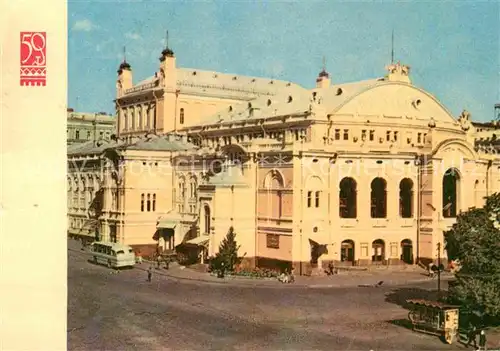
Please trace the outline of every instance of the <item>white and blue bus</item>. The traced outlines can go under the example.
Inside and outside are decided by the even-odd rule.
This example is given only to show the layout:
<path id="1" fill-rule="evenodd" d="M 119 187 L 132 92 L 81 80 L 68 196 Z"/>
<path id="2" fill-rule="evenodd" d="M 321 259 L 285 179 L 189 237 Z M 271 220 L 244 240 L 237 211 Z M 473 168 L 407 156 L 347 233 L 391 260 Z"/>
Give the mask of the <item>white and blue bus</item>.
<path id="1" fill-rule="evenodd" d="M 136 261 L 135 254 L 132 248 L 129 246 L 118 243 L 106 242 L 93 242 L 90 246 L 89 251 L 91 263 L 92 262 L 96 264 L 101 264 L 105 265 L 110 268 L 131 267 L 135 265 Z"/>

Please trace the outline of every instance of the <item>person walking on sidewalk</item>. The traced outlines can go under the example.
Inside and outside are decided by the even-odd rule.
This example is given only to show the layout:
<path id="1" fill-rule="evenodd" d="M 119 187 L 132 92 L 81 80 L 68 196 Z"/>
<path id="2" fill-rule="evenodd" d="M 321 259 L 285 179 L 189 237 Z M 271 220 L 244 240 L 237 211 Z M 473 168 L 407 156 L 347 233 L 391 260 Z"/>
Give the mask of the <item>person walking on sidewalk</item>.
<path id="1" fill-rule="evenodd" d="M 150 266 L 147 272 L 147 278 L 148 282 L 151 282 L 152 276 L 152 267 Z"/>
<path id="2" fill-rule="evenodd" d="M 467 342 L 466 347 L 469 347 L 473 342 L 474 349 L 477 349 L 477 343 L 476 339 L 477 335 L 477 330 L 475 325 L 471 325 L 468 334 L 468 338 Z"/>
<path id="3" fill-rule="evenodd" d="M 486 335 L 484 330 L 481 330 L 480 335 L 479 342 L 479 346 L 478 350 L 481 351 L 485 351 L 486 349 Z"/>
<path id="4" fill-rule="evenodd" d="M 157 269 L 160 269 L 161 263 L 161 256 L 159 253 L 157 256 Z"/>

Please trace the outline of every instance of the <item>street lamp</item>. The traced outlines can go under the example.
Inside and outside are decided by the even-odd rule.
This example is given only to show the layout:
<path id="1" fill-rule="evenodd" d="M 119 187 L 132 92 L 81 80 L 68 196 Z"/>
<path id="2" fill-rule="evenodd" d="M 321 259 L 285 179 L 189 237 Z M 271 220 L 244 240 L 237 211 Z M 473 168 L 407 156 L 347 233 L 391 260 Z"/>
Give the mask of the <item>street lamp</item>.
<path id="1" fill-rule="evenodd" d="M 437 269 L 438 279 L 438 286 L 437 288 L 438 292 L 438 296 L 439 296 L 441 289 L 441 279 L 440 281 L 441 273 L 441 258 L 440 254 L 441 248 L 441 244 L 439 241 L 437 245 L 438 255 L 438 265 Z"/>

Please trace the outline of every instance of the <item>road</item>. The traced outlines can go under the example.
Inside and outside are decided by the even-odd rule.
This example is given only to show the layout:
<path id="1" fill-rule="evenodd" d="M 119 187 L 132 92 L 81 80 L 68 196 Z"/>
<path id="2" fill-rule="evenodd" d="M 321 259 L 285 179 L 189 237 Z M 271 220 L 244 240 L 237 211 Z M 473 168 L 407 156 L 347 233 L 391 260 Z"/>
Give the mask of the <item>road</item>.
<path id="1" fill-rule="evenodd" d="M 429 284 L 402 288 L 327 288 L 319 289 L 290 287 L 286 285 L 256 287 L 209 284 L 200 282 L 185 282 L 154 274 L 152 283 L 146 282 L 146 273 L 138 268 L 118 272 L 88 263 L 81 251 L 68 250 L 68 350 L 75 350 L 310 350 L 465 350 L 461 344 L 449 345 L 443 344 L 437 337 L 415 333 L 397 323 L 407 319 L 407 311 L 399 305 L 406 298 L 428 293 Z"/>

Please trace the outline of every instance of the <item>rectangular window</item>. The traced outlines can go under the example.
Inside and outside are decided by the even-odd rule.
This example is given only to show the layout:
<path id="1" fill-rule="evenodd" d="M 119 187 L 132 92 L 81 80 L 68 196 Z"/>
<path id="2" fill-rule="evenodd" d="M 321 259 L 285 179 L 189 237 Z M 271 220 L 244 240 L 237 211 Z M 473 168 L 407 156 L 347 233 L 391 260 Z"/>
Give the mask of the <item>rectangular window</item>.
<path id="1" fill-rule="evenodd" d="M 362 243 L 360 244 L 361 250 L 361 257 L 366 257 L 364 258 L 368 257 L 368 243 Z"/>
<path id="2" fill-rule="evenodd" d="M 391 131 L 387 131 L 386 134 L 386 141 L 391 141 Z"/>
<path id="3" fill-rule="evenodd" d="M 151 201 L 150 194 L 147 194 L 147 202 L 146 207 L 147 205 L 147 211 L 150 212 L 151 210 Z"/>
<path id="4" fill-rule="evenodd" d="M 349 140 L 349 131 L 348 129 L 344 129 L 343 139 L 345 140 Z"/>
<path id="5" fill-rule="evenodd" d="M 320 191 L 316 191 L 315 194 L 315 207 L 318 208 L 320 204 Z"/>
<path id="6" fill-rule="evenodd" d="M 156 209 L 156 194 L 153 194 L 152 210 L 154 212 Z"/>
<path id="7" fill-rule="evenodd" d="M 393 137 L 394 141 L 398 141 L 398 132 L 396 131 L 394 131 L 394 139 Z"/>
<path id="8" fill-rule="evenodd" d="M 78 130 L 77 129 L 75 136 L 76 134 L 75 139 L 79 139 L 80 137 L 79 133 L 80 135 L 80 131 Z"/>
<path id="9" fill-rule="evenodd" d="M 144 200 L 145 195 L 143 194 L 141 194 L 141 212 L 144 212 L 145 198 Z"/>
<path id="10" fill-rule="evenodd" d="M 423 135 L 423 143 L 425 144 L 427 140 L 427 135 L 425 132 Z"/>
<path id="11" fill-rule="evenodd" d="M 390 256 L 394 258 L 398 256 L 398 243 L 396 242 L 391 242 L 390 245 Z"/>
<path id="12" fill-rule="evenodd" d="M 312 191 L 308 191 L 307 194 L 307 206 L 309 209 L 312 205 Z"/>
<path id="13" fill-rule="evenodd" d="M 362 130 L 361 135 L 361 140 L 364 141 L 365 141 L 367 136 L 367 132 L 366 130 Z"/>
<path id="14" fill-rule="evenodd" d="M 335 132 L 335 137 L 334 135 L 335 140 L 340 140 L 340 129 L 336 129 Z"/>
<path id="15" fill-rule="evenodd" d="M 266 247 L 268 248 L 279 249 L 279 235 L 273 234 L 266 234 Z"/>
<path id="16" fill-rule="evenodd" d="M 374 135 L 375 131 L 374 130 L 370 130 L 369 135 L 369 139 L 370 141 L 374 141 Z"/>
<path id="17" fill-rule="evenodd" d="M 417 136 L 417 143 L 419 143 L 419 145 L 422 141 L 422 133 L 418 133 Z"/>

